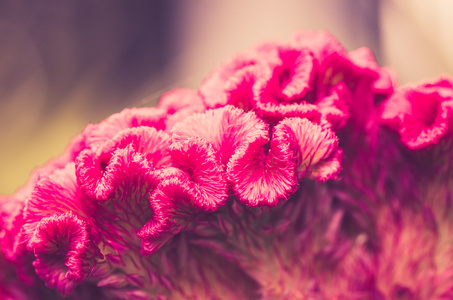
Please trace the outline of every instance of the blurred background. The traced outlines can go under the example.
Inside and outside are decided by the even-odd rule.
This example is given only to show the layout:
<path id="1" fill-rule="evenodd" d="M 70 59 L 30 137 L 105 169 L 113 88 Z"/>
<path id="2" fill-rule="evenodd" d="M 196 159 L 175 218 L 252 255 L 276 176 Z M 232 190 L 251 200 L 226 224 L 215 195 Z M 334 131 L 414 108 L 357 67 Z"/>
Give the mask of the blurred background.
<path id="1" fill-rule="evenodd" d="M 326 29 L 338 38 L 349 51 L 365 45 L 372 50 L 381 65 L 391 65 L 397 73 L 401 84 L 453 73 L 453 0 L 279 0 L 234 0 L 226 1 L 192 0 L 181 1 L 175 0 L 86 0 L 70 1 L 48 0 L 35 1 L 17 0 L 0 0 L 0 194 L 11 194 L 26 181 L 32 169 L 63 152 L 67 143 L 89 123 L 95 123 L 127 107 L 155 105 L 161 93 L 175 87 L 196 88 L 212 68 L 236 52 L 249 48 L 260 41 L 272 39 L 287 40 L 296 29 Z"/>

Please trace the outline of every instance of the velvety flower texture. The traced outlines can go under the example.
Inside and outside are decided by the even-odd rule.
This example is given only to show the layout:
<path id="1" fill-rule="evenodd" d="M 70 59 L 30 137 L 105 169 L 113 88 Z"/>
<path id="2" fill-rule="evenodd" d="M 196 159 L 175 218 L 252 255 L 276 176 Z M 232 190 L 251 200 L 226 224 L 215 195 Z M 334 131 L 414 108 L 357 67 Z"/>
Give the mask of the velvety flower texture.
<path id="1" fill-rule="evenodd" d="M 123 300 L 176 299 L 453 299 L 453 235 L 452 188 L 453 184 L 452 139 L 453 82 L 448 76 L 398 89 L 391 69 L 379 67 L 368 47 L 348 52 L 333 36 L 323 31 L 298 31 L 288 43 L 266 42 L 237 55 L 216 67 L 197 89 L 175 89 L 163 94 L 156 108 L 128 108 L 97 124 L 90 124 L 72 140 L 63 154 L 34 171 L 27 183 L 13 195 L 0 197 L 0 299 L 119 299 Z"/>
<path id="2" fill-rule="evenodd" d="M 85 223 L 70 211 L 64 214 L 56 214 L 41 220 L 28 243 L 27 248 L 34 253 L 36 259 L 33 263 L 37 274 L 46 282 L 48 287 L 58 289 L 63 295 L 67 295 L 72 292 L 77 284 L 83 282 L 86 277 L 90 274 L 97 258 L 102 258 L 99 249 L 95 246 L 90 238 L 86 223 Z"/>
<path id="3" fill-rule="evenodd" d="M 413 150 L 435 144 L 443 137 L 451 132 L 451 120 L 453 111 L 453 80 L 446 78 L 441 78 L 434 81 L 403 87 L 388 99 L 383 105 L 381 117 L 383 121 L 400 134 L 402 143 Z"/>
<path id="4" fill-rule="evenodd" d="M 173 147 L 177 147 L 186 141 L 192 140 L 194 135 L 200 138 L 196 140 L 199 144 L 207 143 L 213 146 L 221 162 L 220 166 L 232 186 L 240 201 L 252 206 L 268 205 L 273 206 L 277 204 L 279 199 L 286 199 L 295 191 L 298 180 L 306 175 L 319 180 L 324 181 L 336 175 L 340 171 L 341 151 L 338 147 L 338 142 L 334 135 L 331 131 L 311 122 L 306 119 L 294 118 L 284 120 L 272 129 L 252 112 L 246 113 L 242 110 L 231 106 L 226 106 L 218 109 L 210 110 L 203 114 L 196 114 L 184 120 L 173 128 Z"/>
<path id="5" fill-rule="evenodd" d="M 369 109 L 375 96 L 390 94 L 393 90 L 393 82 L 388 72 L 377 65 L 370 51 L 366 47 L 348 53 L 336 39 L 326 32 L 320 31 L 302 31 L 295 34 L 290 43 L 266 43 L 258 46 L 248 52 L 236 56 L 217 67 L 204 81 L 200 87 L 199 92 L 207 106 L 213 108 L 229 104 L 242 108 L 246 111 L 253 109 L 261 117 L 273 124 L 287 117 L 304 117 L 316 122 L 326 120 L 328 124 L 337 128 L 342 127 L 349 117 L 351 111 L 359 110 L 362 114 Z"/>

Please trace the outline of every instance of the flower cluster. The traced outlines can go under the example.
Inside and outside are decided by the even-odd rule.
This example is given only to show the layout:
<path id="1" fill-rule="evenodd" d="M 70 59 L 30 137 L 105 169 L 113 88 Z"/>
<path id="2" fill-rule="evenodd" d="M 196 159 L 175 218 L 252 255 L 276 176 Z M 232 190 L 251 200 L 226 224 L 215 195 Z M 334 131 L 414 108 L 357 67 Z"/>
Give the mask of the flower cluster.
<path id="1" fill-rule="evenodd" d="M 399 88 L 391 71 L 378 65 L 369 49 L 362 48 L 349 52 L 331 35 L 322 31 L 300 31 L 288 43 L 268 42 L 233 57 L 215 68 L 196 90 L 176 89 L 162 95 L 158 107 L 126 109 L 97 124 L 90 124 L 72 141 L 63 154 L 34 171 L 27 183 L 13 195 L 0 197 L 0 264 L 4 267 L 0 279 L 1 299 L 246 299 L 449 299 L 453 297 L 453 212 L 451 203 L 453 168 L 451 156 L 453 132 L 453 80 L 447 77 Z"/>

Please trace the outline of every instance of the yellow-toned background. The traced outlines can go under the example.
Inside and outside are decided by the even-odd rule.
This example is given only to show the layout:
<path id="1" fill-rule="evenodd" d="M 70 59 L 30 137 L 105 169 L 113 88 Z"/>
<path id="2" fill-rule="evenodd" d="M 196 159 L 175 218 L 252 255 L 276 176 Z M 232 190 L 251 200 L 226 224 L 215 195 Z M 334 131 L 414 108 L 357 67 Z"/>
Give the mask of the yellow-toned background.
<path id="1" fill-rule="evenodd" d="M 43 0 L 39 1 L 1 0 L 0 5 L 0 194 L 10 194 L 25 182 L 32 169 L 61 153 L 72 136 L 80 132 L 87 123 L 99 121 L 125 107 L 154 105 L 163 92 L 176 86 L 195 88 L 214 66 L 234 53 L 247 48 L 264 39 L 288 39 L 295 29 L 328 29 L 350 50 L 365 45 L 372 49 L 380 63 L 394 66 L 402 83 L 434 77 L 441 73 L 453 73 L 453 0 L 319 0 L 281 0 L 220 1 L 200 0 L 156 0 L 120 1 L 116 0 L 78 1 Z"/>

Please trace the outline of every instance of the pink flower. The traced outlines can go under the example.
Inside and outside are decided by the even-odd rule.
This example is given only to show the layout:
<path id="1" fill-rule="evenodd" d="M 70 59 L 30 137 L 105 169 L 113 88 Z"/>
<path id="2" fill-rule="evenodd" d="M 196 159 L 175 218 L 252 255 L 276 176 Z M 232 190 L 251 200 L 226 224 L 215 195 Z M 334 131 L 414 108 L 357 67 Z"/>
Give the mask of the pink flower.
<path id="1" fill-rule="evenodd" d="M 342 127 L 349 118 L 351 110 L 366 115 L 365 111 L 373 110 L 374 97 L 378 95 L 386 96 L 393 91 L 393 83 L 387 71 L 377 65 L 370 51 L 364 48 L 348 53 L 338 41 L 328 33 L 321 31 L 303 31 L 296 33 L 290 44 L 265 43 L 244 54 L 239 55 L 220 65 L 206 78 L 198 90 L 208 108 L 215 108 L 230 104 L 248 111 L 254 108 L 258 115 L 273 125 L 287 117 L 305 117 L 312 121 L 331 124 L 335 129 Z M 365 84 L 366 88 L 361 87 Z"/>
<path id="2" fill-rule="evenodd" d="M 0 241 L 1 249 L 3 256 L 9 260 L 13 261 L 17 259 L 21 255 L 20 250 L 22 242 L 20 232 L 21 228 L 23 224 L 23 216 L 24 202 L 16 198 L 12 198 L 0 197 L 0 222 Z"/>
<path id="3" fill-rule="evenodd" d="M 247 113 L 230 105 L 225 107 L 209 111 L 188 118 L 173 128 L 173 145 L 186 141 L 190 141 L 195 137 L 200 138 L 195 141 L 212 145 L 214 150 L 218 152 L 221 163 L 221 169 L 225 170 L 230 184 L 238 195 L 240 200 L 252 206 L 265 205 L 275 205 L 279 198 L 287 198 L 294 189 L 296 184 L 294 159 L 294 155 L 288 145 L 275 141 L 270 143 L 269 136 L 269 127 L 252 112 Z M 270 144 L 270 150 L 266 147 Z"/>
<path id="4" fill-rule="evenodd" d="M 374 111 L 374 102 L 377 95 L 388 95 L 392 90 L 393 82 L 388 80 L 387 73 L 378 67 L 369 49 L 363 48 L 348 53 L 340 43 L 329 33 L 322 31 L 300 31 L 295 34 L 292 42 L 300 47 L 307 47 L 311 49 L 317 62 L 317 71 L 316 92 L 312 101 L 321 107 L 322 114 L 333 125 L 334 129 L 341 128 L 347 120 L 352 122 L 356 128 L 369 128 L 375 120 Z M 381 90 L 374 89 L 375 82 L 380 82 Z M 324 104 L 329 97 L 328 103 Z M 329 110 L 324 111 L 325 107 Z"/>
<path id="5" fill-rule="evenodd" d="M 182 182 L 179 187 L 185 190 L 187 195 L 192 200 L 188 202 L 197 208 L 204 211 L 214 211 L 226 201 L 228 188 L 225 171 L 220 159 L 211 145 L 197 137 L 194 137 L 182 142 L 175 143 L 173 140 L 171 147 L 172 147 L 171 153 L 174 166 L 185 172 L 187 179 Z"/>
<path id="6" fill-rule="evenodd" d="M 197 91 L 193 90 L 185 89 L 174 89 L 162 95 L 160 99 L 157 107 L 166 111 L 167 115 L 166 122 L 165 120 L 167 130 L 170 130 L 177 122 L 181 121 L 186 117 L 196 112 L 201 112 L 205 111 L 205 106 L 202 100 Z"/>
<path id="7" fill-rule="evenodd" d="M 292 41 L 295 45 L 302 47 L 306 47 L 312 50 L 314 57 L 320 62 L 325 61 L 329 56 L 334 55 L 345 56 L 347 55 L 347 51 L 337 39 L 329 33 L 325 31 L 317 31 L 301 30 L 296 32 L 293 36 Z"/>
<path id="8" fill-rule="evenodd" d="M 102 258 L 99 250 L 92 242 L 87 224 L 71 211 L 63 214 L 55 214 L 42 219 L 37 226 L 32 236 L 28 242 L 27 247 L 35 255 L 36 259 L 33 263 L 37 273 L 46 283 L 48 287 L 55 288 L 64 295 L 70 294 L 75 288 L 79 284 L 85 280 L 90 274 L 95 264 L 95 260 Z"/>
<path id="9" fill-rule="evenodd" d="M 305 97 L 309 97 L 309 92 L 313 92 L 316 68 L 313 55 L 308 48 L 295 48 L 286 46 L 274 45 L 265 45 L 267 56 L 275 56 L 266 65 L 267 69 L 263 72 L 257 75 L 258 78 L 254 86 L 254 98 L 256 102 L 257 113 L 265 119 L 272 123 L 281 120 L 286 117 L 305 117 L 319 122 L 320 116 L 316 106 L 306 101 L 302 101 Z"/>
<path id="10" fill-rule="evenodd" d="M 98 146 L 97 154 L 90 149 L 86 149 L 80 153 L 76 160 L 76 171 L 78 183 L 82 189 L 89 197 L 100 200 L 106 200 L 111 197 L 113 197 L 112 193 L 121 193 L 129 195 L 128 188 L 140 189 L 142 185 L 147 185 L 149 177 L 148 173 L 155 172 L 155 170 L 163 168 L 170 164 L 170 158 L 168 150 L 170 137 L 165 132 L 157 130 L 151 127 L 135 127 L 137 128 L 126 129 L 116 134 L 113 138 Z M 136 187 L 128 184 L 134 181 L 141 186 Z M 119 189 L 123 184 L 126 184 L 125 190 Z M 157 174 L 151 176 L 157 176 Z"/>
<path id="11" fill-rule="evenodd" d="M 165 170 L 162 174 L 162 179 L 161 183 L 151 196 L 149 201 L 154 212 L 146 224 L 138 231 L 138 235 L 142 240 L 141 253 L 145 255 L 152 254 L 165 244 L 168 240 L 181 231 L 191 227 L 195 226 L 198 216 L 202 216 L 204 212 L 210 212 L 215 210 L 226 201 L 226 197 L 227 187 L 223 171 L 216 166 L 212 159 L 201 166 L 194 165 L 190 166 L 191 159 L 196 163 L 196 155 L 206 155 L 206 153 L 196 151 L 200 145 L 192 144 L 192 149 L 187 148 L 188 152 L 192 150 L 192 156 L 184 157 L 183 153 L 179 153 L 181 161 L 185 166 L 184 170 L 172 167 Z M 217 182 L 210 182 L 207 178 L 214 178 L 218 180 Z"/>
<path id="12" fill-rule="evenodd" d="M 154 213 L 150 206 L 149 197 L 150 193 L 156 188 L 159 182 L 159 175 L 151 168 L 142 154 L 134 152 L 129 145 L 124 149 L 120 149 L 116 150 L 108 166 L 104 179 L 98 183 L 96 198 L 88 198 L 96 206 L 93 212 L 96 216 L 96 229 L 102 232 L 102 239 L 106 245 L 121 253 L 137 247 L 140 242 L 136 235 L 136 233 L 148 220 Z M 87 166 L 80 165 L 82 168 Z"/>
<path id="13" fill-rule="evenodd" d="M 382 104 L 381 121 L 399 133 L 403 144 L 412 149 L 417 149 L 436 144 L 443 137 L 450 132 L 453 104 L 453 82 L 449 79 L 440 78 L 434 81 L 401 88 L 389 99 Z"/>
<path id="14" fill-rule="evenodd" d="M 85 195 L 81 192 L 77 185 L 74 163 L 70 163 L 64 169 L 56 171 L 46 177 L 41 179 L 37 184 L 30 198 L 26 202 L 23 216 L 24 222 L 23 229 L 23 233 L 25 237 L 25 241 L 28 242 L 32 236 L 40 220 L 56 213 L 65 213 L 71 210 L 78 215 L 84 217 L 89 223 L 93 221 L 88 217 L 93 215 L 92 211 L 93 207 L 87 200 Z"/>
<path id="15" fill-rule="evenodd" d="M 307 176 L 323 181 L 336 176 L 340 170 L 340 163 L 341 151 L 338 147 L 338 141 L 331 131 L 314 124 L 305 119 L 286 119 L 273 128 L 272 139 L 269 139 L 269 127 L 251 112 L 246 113 L 239 109 L 228 106 L 218 109 L 210 110 L 203 114 L 198 114 L 187 118 L 173 128 L 172 146 L 190 140 L 195 136 L 200 138 L 199 143 L 210 143 L 219 154 L 234 192 L 239 196 L 239 200 L 251 206 L 268 205 L 276 205 L 279 199 L 286 199 L 294 192 L 297 183 L 296 168 L 299 169 L 300 178 Z"/>
<path id="16" fill-rule="evenodd" d="M 87 128 L 70 143 L 64 154 L 35 171 L 26 185 L 10 197 L 0 197 L 0 266 L 5 269 L 0 276 L 0 298 L 44 298 L 67 297 L 74 299 L 303 299 L 442 299 L 452 298 L 453 276 L 451 153 L 453 94 L 453 80 L 443 78 L 393 91 L 394 81 L 389 70 L 379 67 L 369 49 L 362 48 L 349 52 L 331 35 L 322 31 L 300 31 L 287 43 L 264 43 L 221 64 L 203 82 L 198 90 L 176 89 L 163 95 L 157 108 L 139 108 L 127 109 Z M 399 133 L 404 148 L 395 143 L 395 134 L 381 128 L 382 123 Z"/>
<path id="17" fill-rule="evenodd" d="M 233 190 L 238 194 L 239 199 L 251 206 L 266 205 L 272 206 L 277 204 L 279 199 L 286 199 L 295 191 L 298 180 L 304 177 L 325 181 L 329 179 L 335 179 L 341 170 L 341 162 L 342 152 L 338 145 L 338 140 L 329 129 L 324 129 L 306 119 L 290 118 L 284 120 L 274 127 L 268 150 L 266 147 L 267 141 L 252 144 L 242 148 L 233 156 L 228 166 L 228 172 L 230 180 L 233 184 Z"/>
<path id="18" fill-rule="evenodd" d="M 323 182 L 329 179 L 336 179 L 341 169 L 342 150 L 338 144 L 338 139 L 330 129 L 325 129 L 305 119 L 295 118 L 293 119 L 286 119 L 279 123 L 278 127 L 283 131 L 285 135 L 292 135 L 292 139 L 296 144 L 296 151 L 298 155 L 297 168 L 299 178 L 307 177 L 318 180 Z"/>
<path id="19" fill-rule="evenodd" d="M 238 149 L 228 165 L 228 177 L 233 186 L 233 190 L 238 196 L 240 201 L 250 206 L 255 207 L 264 205 L 269 206 L 275 206 L 281 200 L 286 200 L 290 195 L 296 191 L 297 180 L 295 171 L 296 167 L 296 157 L 290 146 L 290 142 L 284 137 L 280 137 L 277 126 L 273 131 L 273 136 L 272 140 L 259 140 L 259 142 L 247 145 Z"/>
<path id="20" fill-rule="evenodd" d="M 166 110 L 153 107 L 147 108 L 136 108 L 126 109 L 119 113 L 114 114 L 98 124 L 88 124 L 82 133 L 87 148 L 97 151 L 105 142 L 112 138 L 118 133 L 124 129 L 142 126 L 156 128 L 157 130 L 161 130 L 165 129 L 166 114 Z"/>
<path id="21" fill-rule="evenodd" d="M 209 110 L 202 114 L 194 114 L 176 125 L 172 130 L 172 143 L 176 144 L 194 137 L 198 137 L 212 145 L 225 168 L 231 158 L 241 145 L 254 143 L 258 140 L 268 139 L 269 131 L 268 125 L 257 117 L 253 112 L 246 113 L 241 109 L 229 105 L 222 108 Z"/>
<path id="22" fill-rule="evenodd" d="M 223 63 L 213 70 L 209 76 L 205 78 L 203 82 L 199 88 L 199 92 L 208 108 L 217 108 L 230 104 L 248 111 L 256 106 L 253 97 L 253 86 L 258 75 L 263 71 L 263 67 L 260 61 L 260 57 L 256 53 L 252 52 L 238 55 Z"/>
<path id="23" fill-rule="evenodd" d="M 175 209 L 175 202 L 179 200 L 181 205 L 179 208 L 189 205 L 191 196 L 183 191 L 172 189 L 180 187 L 181 179 L 177 176 L 169 176 L 162 186 L 153 193 L 150 199 L 150 204 L 152 211 L 152 213 L 146 223 L 137 231 L 137 235 L 141 240 L 141 254 L 148 256 L 154 253 L 176 234 L 180 232 L 183 226 L 185 221 L 177 218 L 174 213 Z"/>
<path id="24" fill-rule="evenodd" d="M 33 256 L 29 254 L 26 248 L 26 244 L 22 230 L 23 225 L 24 225 L 23 212 L 25 204 L 23 200 L 16 197 L 20 197 L 20 194 L 15 197 L 10 198 L 4 197 L 0 197 L 0 247 L 2 256 L 7 260 L 14 263 L 15 271 L 20 280 L 27 284 L 35 284 L 38 278 L 34 272 L 33 268 L 30 264 L 33 259 Z"/>
<path id="25" fill-rule="evenodd" d="M 153 200 L 153 194 L 162 181 L 166 180 L 166 170 L 171 163 L 169 149 L 169 137 L 166 133 L 146 127 L 139 127 L 122 131 L 101 149 L 99 157 L 94 156 L 91 152 L 87 151 L 82 152 L 77 161 L 77 174 L 79 183 L 83 189 L 92 200 L 97 202 L 97 225 L 104 233 L 104 242 L 120 254 L 140 247 L 140 240 L 146 235 L 139 233 L 151 226 L 153 230 L 163 222 L 166 216 L 164 209 L 160 209 L 159 203 Z M 170 230 L 166 226 L 160 233 Z"/>
<path id="26" fill-rule="evenodd" d="M 212 146 L 199 138 L 193 137 L 186 140 L 173 143 L 171 152 L 174 166 L 162 171 L 159 185 L 151 195 L 149 199 L 153 212 L 149 220 L 139 231 L 138 235 L 142 240 L 142 253 L 149 255 L 161 247 L 165 242 L 182 229 L 196 222 L 197 216 L 204 212 L 211 212 L 215 211 L 226 202 L 228 194 L 228 185 L 224 168 Z"/>
<path id="27" fill-rule="evenodd" d="M 370 49 L 365 47 L 362 47 L 349 52 L 349 56 L 356 66 L 372 70 L 378 73 L 379 76 L 377 80 L 373 82 L 372 86 L 372 90 L 378 95 L 386 97 L 393 93 L 395 84 L 395 80 L 392 70 L 386 67 L 382 68 L 377 64 L 372 53 Z"/>

